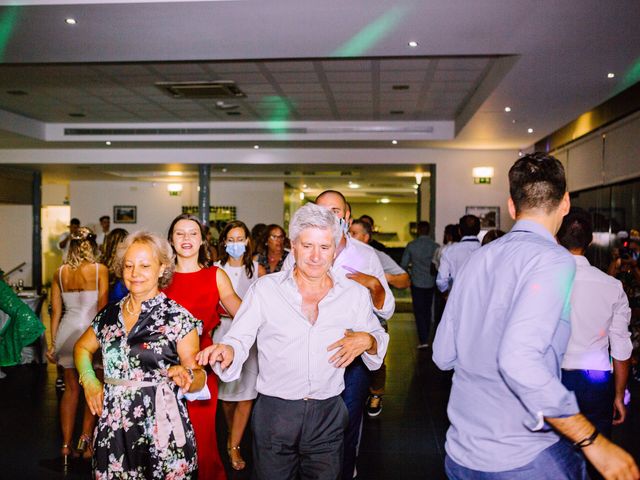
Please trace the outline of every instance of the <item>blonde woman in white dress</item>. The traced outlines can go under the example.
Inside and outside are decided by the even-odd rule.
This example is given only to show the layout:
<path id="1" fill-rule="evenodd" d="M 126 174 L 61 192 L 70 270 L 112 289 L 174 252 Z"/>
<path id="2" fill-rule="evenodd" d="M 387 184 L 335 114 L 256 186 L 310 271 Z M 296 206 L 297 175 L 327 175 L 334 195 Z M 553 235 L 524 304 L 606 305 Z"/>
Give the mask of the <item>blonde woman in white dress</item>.
<path id="1" fill-rule="evenodd" d="M 75 420 L 78 404 L 85 397 L 80 395 L 81 389 L 73 358 L 74 344 L 89 326 L 96 315 L 108 302 L 108 268 L 96 262 L 97 254 L 96 236 L 89 228 L 82 227 L 71 235 L 68 253 L 63 265 L 55 271 L 51 291 L 51 345 L 47 352 L 47 357 L 52 363 L 56 363 L 64 368 L 65 389 L 60 402 L 60 418 L 62 434 L 62 452 L 64 467 L 68 466 L 69 457 L 82 455 L 88 460 L 92 455 L 92 437 L 96 419 L 86 407 L 84 411 L 82 430 L 77 449 L 73 449 L 72 442 Z"/>
<path id="2" fill-rule="evenodd" d="M 239 379 L 230 383 L 219 382 L 219 398 L 222 402 L 223 409 L 229 432 L 227 443 L 227 448 L 232 468 L 236 470 L 241 470 L 245 468 L 246 464 L 240 453 L 240 444 L 250 416 L 253 401 L 257 396 L 256 383 L 258 374 L 257 351 L 254 343 L 248 358 L 243 367 L 242 373 Z M 253 255 L 250 240 L 250 232 L 244 223 L 240 221 L 232 221 L 227 224 L 221 233 L 219 239 L 219 260 L 214 264 L 224 270 L 231 280 L 234 289 L 239 297 L 243 298 L 248 289 L 258 278 L 266 273 L 265 269 L 252 259 Z M 214 342 L 218 343 L 230 328 L 232 319 L 222 312 L 220 326 L 214 331 Z"/>

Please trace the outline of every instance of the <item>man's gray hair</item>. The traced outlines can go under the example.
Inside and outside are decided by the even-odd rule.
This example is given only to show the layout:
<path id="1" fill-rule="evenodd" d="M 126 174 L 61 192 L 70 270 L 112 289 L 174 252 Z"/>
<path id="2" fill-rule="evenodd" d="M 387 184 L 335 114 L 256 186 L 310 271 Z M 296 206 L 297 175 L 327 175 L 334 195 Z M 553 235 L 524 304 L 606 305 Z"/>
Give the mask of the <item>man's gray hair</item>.
<path id="1" fill-rule="evenodd" d="M 294 214 L 289 226 L 289 236 L 291 241 L 295 242 L 302 231 L 308 228 L 317 228 L 330 231 L 337 246 L 341 239 L 342 233 L 339 224 L 339 220 L 331 210 L 312 203 L 308 203 L 297 210 Z"/>

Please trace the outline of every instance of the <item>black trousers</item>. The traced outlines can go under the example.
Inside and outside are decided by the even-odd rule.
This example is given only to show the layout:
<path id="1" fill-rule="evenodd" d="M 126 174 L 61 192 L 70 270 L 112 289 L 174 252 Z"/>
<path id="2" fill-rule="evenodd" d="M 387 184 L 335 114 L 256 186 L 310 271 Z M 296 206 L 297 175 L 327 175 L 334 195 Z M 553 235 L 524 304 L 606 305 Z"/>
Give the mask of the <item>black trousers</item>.
<path id="1" fill-rule="evenodd" d="M 344 432 L 348 422 L 348 414 L 343 400 L 338 396 L 323 400 L 287 400 L 263 395 L 259 395 L 254 407 L 251 422 L 253 433 L 253 446 L 254 462 L 253 479 L 258 480 L 295 480 L 300 479 L 335 480 L 341 478 Z"/>

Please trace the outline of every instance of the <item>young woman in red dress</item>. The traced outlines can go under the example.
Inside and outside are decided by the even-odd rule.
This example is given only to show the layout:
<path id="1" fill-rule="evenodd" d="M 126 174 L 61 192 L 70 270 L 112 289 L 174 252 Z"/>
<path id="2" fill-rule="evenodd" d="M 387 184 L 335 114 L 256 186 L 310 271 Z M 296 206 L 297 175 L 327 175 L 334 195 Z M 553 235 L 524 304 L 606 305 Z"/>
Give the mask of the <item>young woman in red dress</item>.
<path id="1" fill-rule="evenodd" d="M 192 215 L 182 214 L 174 219 L 169 227 L 168 238 L 176 254 L 176 267 L 172 282 L 164 291 L 167 296 L 182 305 L 195 317 L 203 322 L 203 329 L 200 339 L 200 350 L 212 344 L 212 331 L 220 322 L 217 310 L 218 301 L 222 303 L 227 312 L 234 316 L 241 303 L 232 286 L 230 279 L 222 269 L 211 267 L 205 244 L 205 234 L 198 218 Z M 211 395 L 210 400 L 197 400 L 188 402 L 188 411 L 195 433 L 199 468 L 198 480 L 225 480 L 226 476 L 218 451 L 215 424 L 218 390 L 218 379 L 212 371 L 208 370 L 207 384 Z"/>

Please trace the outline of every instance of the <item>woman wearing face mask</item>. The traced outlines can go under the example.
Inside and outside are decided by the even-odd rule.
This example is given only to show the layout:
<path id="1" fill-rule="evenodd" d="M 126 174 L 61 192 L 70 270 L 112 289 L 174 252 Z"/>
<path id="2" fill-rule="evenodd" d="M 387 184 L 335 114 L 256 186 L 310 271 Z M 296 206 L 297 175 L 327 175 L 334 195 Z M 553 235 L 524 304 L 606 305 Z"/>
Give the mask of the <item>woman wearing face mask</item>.
<path id="1" fill-rule="evenodd" d="M 184 307 L 195 317 L 203 322 L 203 331 L 200 337 L 200 350 L 212 344 L 211 332 L 220 323 L 217 308 L 219 301 L 232 317 L 240 306 L 240 299 L 236 294 L 226 273 L 215 266 L 211 267 L 205 242 L 204 230 L 197 217 L 187 214 L 182 214 L 175 218 L 169 227 L 168 238 L 176 255 L 176 268 L 170 285 L 163 290 L 166 295 Z M 227 478 L 218 452 L 215 425 L 218 388 L 218 379 L 211 370 L 207 369 L 207 385 L 211 395 L 211 399 L 190 401 L 187 405 L 190 419 L 193 425 L 195 433 L 198 459 L 198 480 L 222 480 Z"/>
<path id="2" fill-rule="evenodd" d="M 222 405 L 229 432 L 227 443 L 227 447 L 231 464 L 235 470 L 241 470 L 245 468 L 246 464 L 240 453 L 240 444 L 250 416 L 253 401 L 257 396 L 256 383 L 258 372 L 256 347 L 254 343 L 239 379 L 228 383 L 221 382 L 219 386 L 219 397 L 222 401 Z M 219 260 L 214 264 L 227 272 L 237 294 L 242 298 L 253 283 L 266 272 L 263 266 L 252 260 L 253 255 L 250 239 L 250 233 L 246 225 L 240 221 L 232 221 L 227 224 L 221 233 L 219 239 Z M 229 329 L 232 319 L 223 313 L 221 319 L 221 325 L 214 333 L 214 341 L 219 342 Z"/>

